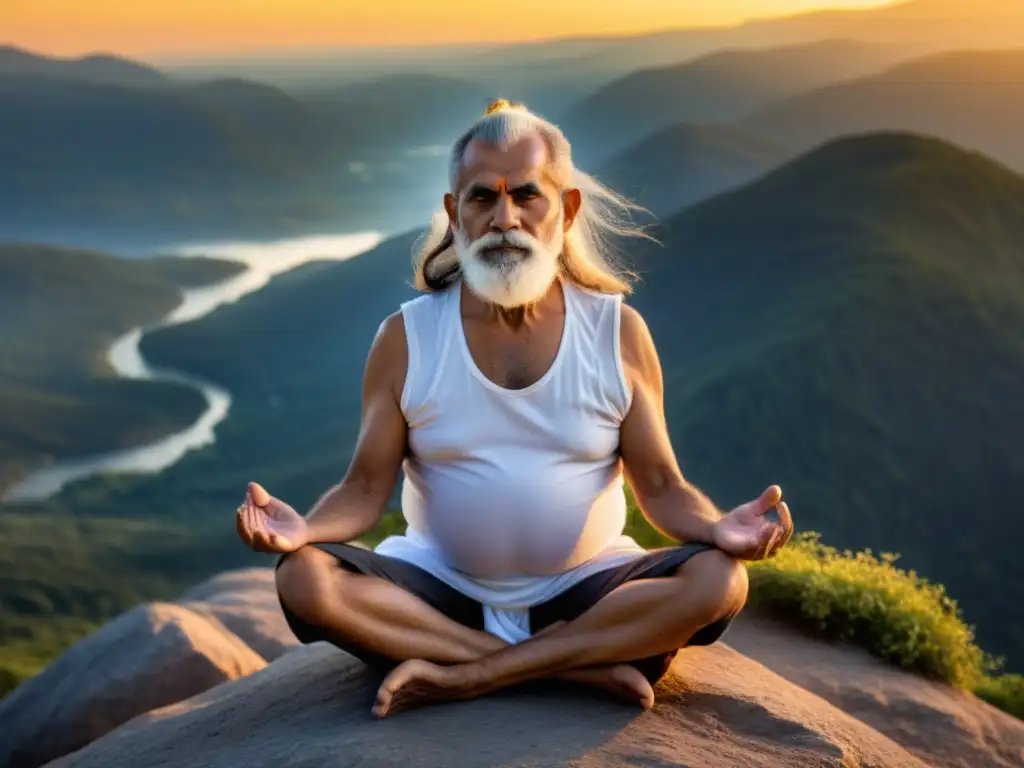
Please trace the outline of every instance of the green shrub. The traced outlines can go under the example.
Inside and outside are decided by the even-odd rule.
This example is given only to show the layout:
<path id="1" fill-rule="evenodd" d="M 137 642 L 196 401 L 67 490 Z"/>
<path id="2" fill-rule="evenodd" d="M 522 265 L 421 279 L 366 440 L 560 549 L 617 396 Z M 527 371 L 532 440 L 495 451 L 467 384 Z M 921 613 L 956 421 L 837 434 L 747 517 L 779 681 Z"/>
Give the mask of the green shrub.
<path id="1" fill-rule="evenodd" d="M 897 666 L 964 689 L 973 689 L 987 671 L 995 668 L 995 662 L 975 645 L 972 629 L 963 622 L 956 604 L 940 585 L 931 584 L 914 572 L 896 568 L 894 555 L 884 554 L 878 557 L 866 552 L 841 552 L 820 542 L 818 533 L 799 534 L 773 559 L 750 563 L 751 603 L 811 625 L 825 636 L 857 644 Z"/>
<path id="2" fill-rule="evenodd" d="M 1006 674 L 995 677 L 987 677 L 980 682 L 975 691 L 978 696 L 995 706 L 1019 718 L 1024 720 L 1024 676 L 1017 674 Z"/>

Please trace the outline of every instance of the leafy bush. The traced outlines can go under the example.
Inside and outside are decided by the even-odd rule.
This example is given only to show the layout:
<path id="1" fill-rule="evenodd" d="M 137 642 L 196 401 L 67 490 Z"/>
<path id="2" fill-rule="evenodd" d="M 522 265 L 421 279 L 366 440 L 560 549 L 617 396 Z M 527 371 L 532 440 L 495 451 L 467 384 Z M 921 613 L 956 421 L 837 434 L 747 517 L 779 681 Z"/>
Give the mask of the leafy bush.
<path id="1" fill-rule="evenodd" d="M 982 680 L 975 690 L 976 694 L 993 705 L 1019 718 L 1024 720 L 1024 676 L 1017 674 L 1006 674 L 996 677 L 987 677 Z"/>
<path id="2" fill-rule="evenodd" d="M 972 689 L 996 663 L 974 644 L 973 630 L 963 622 L 955 602 L 947 596 L 942 586 L 931 584 L 913 571 L 905 571 L 895 567 L 896 556 L 885 553 L 876 558 L 870 551 L 844 553 L 822 543 L 816 533 L 799 534 L 774 559 L 750 563 L 751 603 L 814 626 L 824 636 L 851 642 L 898 666 L 961 688 Z"/>

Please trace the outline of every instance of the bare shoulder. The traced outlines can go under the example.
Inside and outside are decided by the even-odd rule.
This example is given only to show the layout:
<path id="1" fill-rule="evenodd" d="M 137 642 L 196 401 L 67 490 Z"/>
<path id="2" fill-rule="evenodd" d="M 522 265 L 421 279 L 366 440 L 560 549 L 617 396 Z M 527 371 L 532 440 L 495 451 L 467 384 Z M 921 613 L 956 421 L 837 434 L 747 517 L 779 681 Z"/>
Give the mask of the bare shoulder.
<path id="1" fill-rule="evenodd" d="M 389 390 L 399 399 L 404 385 L 408 364 L 408 354 L 405 325 L 402 313 L 400 309 L 388 316 L 381 324 L 374 338 L 368 355 L 364 380 L 364 392 Z"/>
<path id="2" fill-rule="evenodd" d="M 639 384 L 653 387 L 658 392 L 661 388 L 661 368 L 655 345 L 649 327 L 640 312 L 624 302 L 621 305 L 620 334 L 620 351 L 624 370 L 631 387 L 635 388 Z"/>

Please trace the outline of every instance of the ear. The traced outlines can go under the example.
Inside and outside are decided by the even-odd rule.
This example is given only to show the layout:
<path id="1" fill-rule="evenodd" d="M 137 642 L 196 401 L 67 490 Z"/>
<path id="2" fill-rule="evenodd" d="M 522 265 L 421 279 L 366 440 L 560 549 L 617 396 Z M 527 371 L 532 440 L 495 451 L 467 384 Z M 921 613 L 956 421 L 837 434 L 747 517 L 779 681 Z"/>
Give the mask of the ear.
<path id="1" fill-rule="evenodd" d="M 563 202 L 564 230 L 568 232 L 578 213 L 582 203 L 582 197 L 580 189 L 572 188 L 565 191 L 562 196 Z"/>
<path id="2" fill-rule="evenodd" d="M 450 193 L 445 193 L 444 198 L 444 206 L 448 216 L 450 224 L 453 230 L 458 229 L 458 207 L 456 197 Z"/>

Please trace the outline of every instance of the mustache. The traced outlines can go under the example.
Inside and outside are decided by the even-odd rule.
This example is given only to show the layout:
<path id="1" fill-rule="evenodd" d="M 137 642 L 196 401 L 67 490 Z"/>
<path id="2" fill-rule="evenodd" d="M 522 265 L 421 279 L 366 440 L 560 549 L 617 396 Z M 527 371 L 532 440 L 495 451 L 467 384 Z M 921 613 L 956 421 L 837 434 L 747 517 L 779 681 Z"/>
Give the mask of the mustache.
<path id="1" fill-rule="evenodd" d="M 514 230 L 503 233 L 489 232 L 471 243 L 470 247 L 473 252 L 478 253 L 486 249 L 506 247 L 522 249 L 532 253 L 537 247 L 537 241 L 527 234 Z"/>

